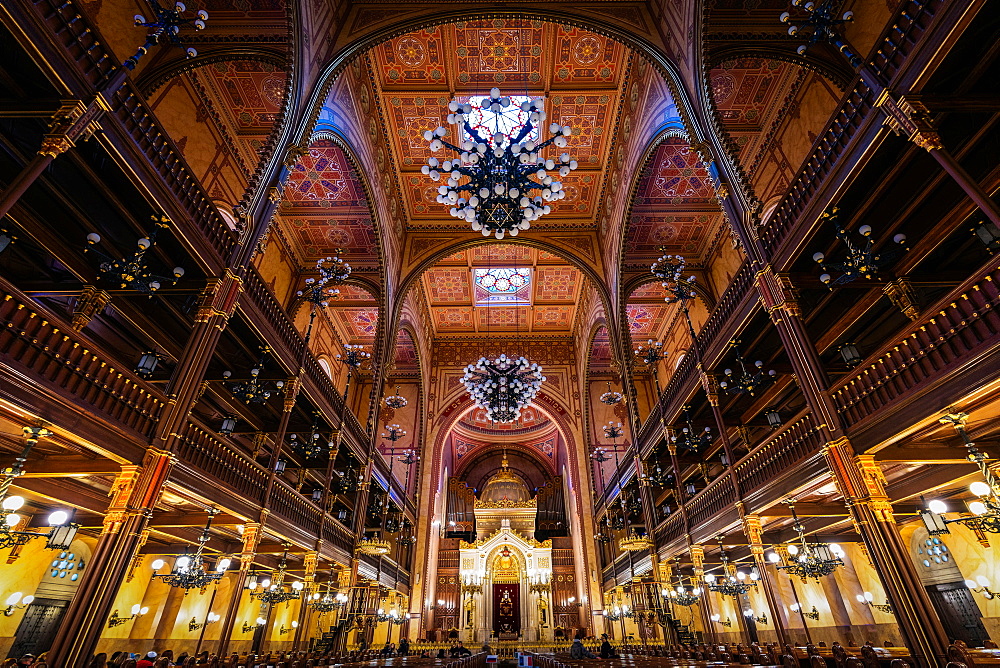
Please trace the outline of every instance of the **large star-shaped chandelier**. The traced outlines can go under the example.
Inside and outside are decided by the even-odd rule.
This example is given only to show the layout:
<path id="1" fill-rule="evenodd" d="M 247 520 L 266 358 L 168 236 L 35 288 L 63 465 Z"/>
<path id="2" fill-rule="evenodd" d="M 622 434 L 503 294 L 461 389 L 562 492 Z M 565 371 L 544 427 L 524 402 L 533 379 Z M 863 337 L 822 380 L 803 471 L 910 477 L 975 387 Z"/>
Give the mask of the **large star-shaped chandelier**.
<path id="1" fill-rule="evenodd" d="M 515 236 L 521 231 L 529 229 L 531 222 L 550 212 L 549 202 L 565 198 L 565 191 L 556 177 L 564 177 L 578 166 L 567 151 L 551 159 L 543 156 L 544 149 L 552 145 L 558 148 L 566 148 L 572 129 L 554 122 L 548 127 L 553 137 L 541 142 L 537 129 L 546 119 L 542 98 L 526 99 L 519 104 L 509 96 L 502 96 L 499 88 L 493 88 L 488 96 L 468 102 L 451 101 L 447 122 L 458 127 L 458 146 L 443 140 L 450 132 L 441 126 L 423 133 L 432 153 L 446 147 L 458 154 L 456 158 L 442 160 L 432 156 L 421 171 L 435 181 L 446 181 L 438 189 L 437 201 L 448 206 L 451 215 L 471 223 L 472 229 L 502 239 L 506 233 Z"/>
<path id="2" fill-rule="evenodd" d="M 466 367 L 460 381 L 478 406 L 486 411 L 487 416 L 492 422 L 509 423 L 520 418 L 522 409 L 530 405 L 545 380 L 541 367 L 523 357 L 514 358 L 501 354 L 498 358 L 491 360 L 484 357 Z"/>

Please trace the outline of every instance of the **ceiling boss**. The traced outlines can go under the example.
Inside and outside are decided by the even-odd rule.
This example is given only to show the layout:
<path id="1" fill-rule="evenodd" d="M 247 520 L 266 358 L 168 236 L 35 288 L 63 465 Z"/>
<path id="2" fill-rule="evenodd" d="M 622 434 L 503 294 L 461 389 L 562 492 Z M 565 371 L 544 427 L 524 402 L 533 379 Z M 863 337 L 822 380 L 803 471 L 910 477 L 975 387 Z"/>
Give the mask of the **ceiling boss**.
<path id="1" fill-rule="evenodd" d="M 553 158 L 545 158 L 542 151 L 550 146 L 565 148 L 572 133 L 571 127 L 552 123 L 549 128 L 552 135 L 548 140 L 540 141 L 538 126 L 546 120 L 542 98 L 516 98 L 501 95 L 499 88 L 493 88 L 489 95 L 463 102 L 456 100 L 449 103 L 448 123 L 459 126 L 460 141 L 457 146 L 444 140 L 450 131 L 440 126 L 423 134 L 433 153 L 446 146 L 459 156 L 443 162 L 432 156 L 420 171 L 435 181 L 446 180 L 438 189 L 437 201 L 448 206 L 451 215 L 469 222 L 473 230 L 501 239 L 507 234 L 514 236 L 530 227 L 531 222 L 550 212 L 549 202 L 565 198 L 565 192 L 556 177 L 565 177 L 579 165 L 566 151 Z"/>

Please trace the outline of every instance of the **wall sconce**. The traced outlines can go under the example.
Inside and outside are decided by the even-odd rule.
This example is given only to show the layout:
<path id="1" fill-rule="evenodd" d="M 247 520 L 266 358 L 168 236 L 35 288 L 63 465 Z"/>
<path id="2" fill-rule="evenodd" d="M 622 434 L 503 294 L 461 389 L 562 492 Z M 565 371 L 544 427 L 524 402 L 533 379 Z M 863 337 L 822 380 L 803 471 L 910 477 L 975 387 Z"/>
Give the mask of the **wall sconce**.
<path id="1" fill-rule="evenodd" d="M 16 610 L 24 608 L 31 604 L 34 599 L 33 595 L 24 596 L 19 592 L 13 592 L 6 600 L 7 607 L 4 611 L 4 616 L 11 616 Z"/>
<path id="2" fill-rule="evenodd" d="M 892 614 L 893 610 L 887 600 L 885 604 L 873 604 L 873 596 L 871 592 L 865 591 L 864 593 L 856 596 L 859 603 L 866 604 L 871 607 L 885 613 Z"/>
<path id="3" fill-rule="evenodd" d="M 811 611 L 803 611 L 799 603 L 795 603 L 790 606 L 791 610 L 800 614 L 804 617 L 814 620 L 818 620 L 820 613 L 814 605 Z"/>
<path id="4" fill-rule="evenodd" d="M 283 624 L 279 630 L 279 634 L 284 635 L 289 633 L 298 628 L 298 621 L 291 621 L 291 628 L 286 628 Z"/>
<path id="5" fill-rule="evenodd" d="M 721 621 L 720 614 L 714 614 L 710 617 L 712 621 L 722 626 L 727 628 L 732 626 L 732 622 L 728 616 L 725 621 Z"/>
<path id="6" fill-rule="evenodd" d="M 982 594 L 986 599 L 990 600 L 997 596 L 997 592 L 992 592 L 990 588 L 990 583 L 989 579 L 981 575 L 976 577 L 975 581 L 968 579 L 965 580 L 965 584 L 971 591 Z"/>
<path id="7" fill-rule="evenodd" d="M 113 611 L 109 619 L 108 626 L 109 628 L 113 628 L 144 615 L 148 613 L 148 607 L 141 607 L 140 604 L 134 604 L 131 609 L 131 616 L 127 617 L 120 617 L 117 609 Z"/>
<path id="8" fill-rule="evenodd" d="M 192 617 L 188 625 L 189 631 L 193 631 L 198 630 L 212 623 L 219 621 L 220 615 L 216 613 L 209 612 L 205 622 L 201 623 L 197 622 L 196 617 Z"/>
<path id="9" fill-rule="evenodd" d="M 266 620 L 259 616 L 256 620 L 255 625 L 251 625 L 245 621 L 242 627 L 242 630 L 244 634 L 248 633 L 254 630 L 258 627 L 262 627 L 266 624 Z"/>

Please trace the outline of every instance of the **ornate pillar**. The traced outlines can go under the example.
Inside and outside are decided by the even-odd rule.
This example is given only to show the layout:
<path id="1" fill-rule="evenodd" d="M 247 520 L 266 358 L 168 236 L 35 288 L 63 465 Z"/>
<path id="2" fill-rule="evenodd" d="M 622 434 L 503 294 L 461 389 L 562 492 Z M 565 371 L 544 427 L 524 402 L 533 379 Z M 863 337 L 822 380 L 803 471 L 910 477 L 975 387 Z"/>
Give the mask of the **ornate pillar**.
<path id="1" fill-rule="evenodd" d="M 262 532 L 262 523 L 246 523 L 243 530 L 241 551 L 239 556 L 240 566 L 235 575 L 231 590 L 232 594 L 222 621 L 222 627 L 220 631 L 220 643 L 218 653 L 221 657 L 226 654 L 236 623 L 242 596 Z"/>
<path id="2" fill-rule="evenodd" d="M 710 592 L 708 589 L 704 580 L 704 547 L 701 545 L 690 545 L 689 550 L 693 565 L 693 570 L 695 581 L 701 589 L 701 597 L 698 605 L 702 619 L 702 625 L 707 635 L 710 642 L 716 642 L 716 634 L 714 624 L 711 618 Z"/>
<path id="3" fill-rule="evenodd" d="M 90 662 L 98 640 L 104 629 L 120 584 L 125 580 L 152 511 L 158 501 L 173 464 L 172 455 L 150 447 L 146 453 L 141 466 L 124 466 L 116 478 L 111 489 L 112 500 L 104 519 L 102 532 L 81 581 L 80 585 L 61 622 L 60 630 L 49 652 L 51 665 L 67 668 L 81 668 Z"/>
<path id="4" fill-rule="evenodd" d="M 221 335 L 234 311 L 243 281 L 228 268 L 221 278 L 209 280 L 206 287 L 199 296 L 199 303 L 195 318 L 195 324 L 177 364 L 176 370 L 166 389 L 169 400 L 167 408 L 157 425 L 153 441 L 154 446 L 167 451 L 172 450 L 177 434 L 183 430 L 183 425 L 202 392 L 202 381 Z"/>
<path id="5" fill-rule="evenodd" d="M 1000 226 L 1000 208 L 978 182 L 972 178 L 944 146 L 941 138 L 934 125 L 930 112 L 922 102 L 912 96 L 902 96 L 895 101 L 888 90 L 882 90 L 875 103 L 886 115 L 885 125 L 898 135 L 905 135 L 907 139 L 928 152 L 941 166 L 994 224 Z"/>
<path id="6" fill-rule="evenodd" d="M 293 651 L 297 651 L 300 647 L 300 643 L 304 634 L 308 638 L 307 625 L 307 618 L 312 606 L 309 605 L 310 597 L 315 590 L 315 576 L 317 568 L 319 552 L 314 550 L 305 553 L 304 558 L 304 584 L 298 618 L 298 626 L 295 630 L 293 645 Z"/>
<path id="7" fill-rule="evenodd" d="M 74 147 L 76 143 L 90 138 L 99 127 L 96 121 L 106 111 L 110 110 L 104 97 L 98 94 L 89 105 L 79 100 L 68 100 L 63 102 L 50 121 L 48 131 L 44 136 L 38 152 L 0 195 L 0 219 L 5 216 L 25 192 L 37 179 L 54 158 Z"/>
<path id="8" fill-rule="evenodd" d="M 850 507 L 853 520 L 866 545 L 876 571 L 888 597 L 906 643 L 912 651 L 914 660 L 919 666 L 928 668 L 944 664 L 949 640 L 914 567 L 907 548 L 899 536 L 889 499 L 885 492 L 885 480 L 882 470 L 871 455 L 855 455 L 848 439 L 841 438 L 824 446 L 824 453 L 838 489 Z"/>
<path id="9" fill-rule="evenodd" d="M 759 515 L 752 514 L 742 516 L 744 530 L 760 577 L 768 607 L 771 614 L 778 642 L 782 647 L 787 641 L 780 608 L 781 604 L 779 598 L 776 594 L 776 586 L 764 555 L 764 547 L 762 541 L 763 527 Z M 741 514 L 744 508 L 741 503 Z"/>
<path id="10" fill-rule="evenodd" d="M 885 480 L 880 469 L 871 457 L 857 456 L 845 434 L 841 418 L 827 389 L 829 383 L 815 348 L 806 333 L 794 290 L 787 277 L 777 275 L 768 267 L 757 273 L 757 283 L 762 303 L 769 312 L 792 364 L 798 384 L 826 445 L 822 448 L 827 464 L 842 496 L 849 507 L 856 527 L 863 540 L 892 605 L 905 640 L 918 666 L 925 668 L 944 663 L 948 639 L 923 587 L 896 527 L 889 501 L 884 488 Z"/>

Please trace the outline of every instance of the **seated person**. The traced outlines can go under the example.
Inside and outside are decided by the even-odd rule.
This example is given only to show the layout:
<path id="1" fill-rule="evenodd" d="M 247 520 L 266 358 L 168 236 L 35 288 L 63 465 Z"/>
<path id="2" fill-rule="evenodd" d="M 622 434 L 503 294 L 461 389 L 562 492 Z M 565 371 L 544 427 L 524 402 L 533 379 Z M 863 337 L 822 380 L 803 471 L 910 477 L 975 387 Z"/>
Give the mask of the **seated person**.
<path id="1" fill-rule="evenodd" d="M 585 648 L 581 640 L 577 638 L 573 640 L 570 650 L 570 658 L 580 660 L 578 659 L 588 658 L 593 659 L 598 657 Z"/>

